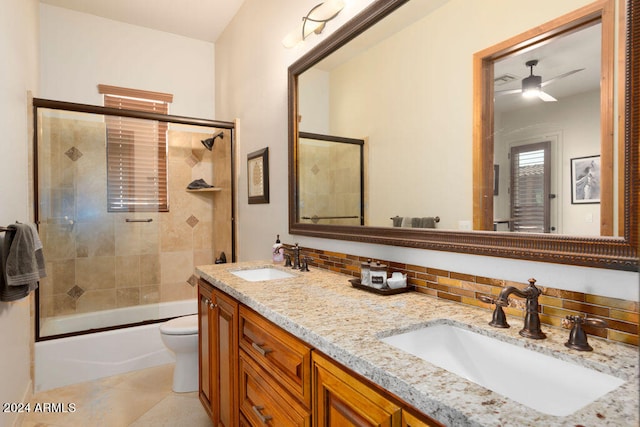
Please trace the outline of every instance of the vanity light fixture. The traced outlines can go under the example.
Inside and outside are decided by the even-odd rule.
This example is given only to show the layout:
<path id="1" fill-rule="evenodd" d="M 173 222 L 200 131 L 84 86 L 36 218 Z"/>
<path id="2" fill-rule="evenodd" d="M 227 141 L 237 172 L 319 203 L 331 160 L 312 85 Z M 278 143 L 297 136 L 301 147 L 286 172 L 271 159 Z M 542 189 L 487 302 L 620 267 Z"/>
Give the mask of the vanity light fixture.
<path id="1" fill-rule="evenodd" d="M 307 38 L 312 33 L 320 34 L 323 30 L 327 22 L 335 18 L 345 6 L 344 0 L 328 0 L 313 7 L 302 19 L 302 25 L 301 29 L 296 29 L 287 35 L 282 41 L 283 45 L 287 48 L 292 48 Z"/>

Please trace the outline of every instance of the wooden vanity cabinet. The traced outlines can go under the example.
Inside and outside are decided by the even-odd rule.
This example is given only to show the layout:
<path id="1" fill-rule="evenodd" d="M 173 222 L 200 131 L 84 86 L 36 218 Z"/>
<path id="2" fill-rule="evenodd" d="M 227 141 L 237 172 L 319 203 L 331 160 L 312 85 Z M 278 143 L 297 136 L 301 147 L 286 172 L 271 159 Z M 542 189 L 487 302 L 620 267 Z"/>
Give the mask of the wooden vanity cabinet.
<path id="1" fill-rule="evenodd" d="M 442 424 L 424 415 L 419 414 L 409 407 L 406 403 L 348 369 L 343 367 L 330 358 L 314 350 L 312 357 L 313 409 L 313 426 L 336 427 L 344 427 L 348 426 L 359 427 L 376 426 L 399 427 L 444 427 Z"/>
<path id="2" fill-rule="evenodd" d="M 402 427 L 444 427 L 444 425 L 428 417 L 416 414 L 410 413 L 407 409 L 403 409 L 402 416 Z"/>
<path id="3" fill-rule="evenodd" d="M 311 362 L 311 347 L 266 319 L 262 316 L 241 305 L 240 309 L 239 332 L 239 344 L 242 349 L 290 393 L 306 407 L 310 409 L 311 401 L 311 378 L 310 374 Z"/>
<path id="4" fill-rule="evenodd" d="M 274 426 L 281 427 L 344 427 L 348 426 L 429 427 L 443 427 L 440 423 L 410 408 L 406 403 L 352 371 L 312 348 L 304 342 L 201 279 L 198 286 L 199 304 L 199 396 L 215 427 L 229 427 L 233 426 L 252 427 Z"/>
<path id="5" fill-rule="evenodd" d="M 239 424 L 238 415 L 239 411 L 238 406 L 238 302 L 222 292 L 214 288 L 201 278 L 198 285 L 199 345 L 199 396 L 202 403 L 216 427 L 232 427 Z"/>
<path id="6" fill-rule="evenodd" d="M 360 427 L 371 426 L 378 426 L 399 427 L 401 423 L 402 408 L 392 401 L 348 372 L 329 358 L 314 350 L 312 358 L 312 377 L 314 393 L 313 402 L 313 420 L 314 426 L 356 426 Z"/>
<path id="7" fill-rule="evenodd" d="M 292 427 L 311 427 L 311 414 L 308 408 L 303 405 L 285 389 L 259 364 L 241 348 L 239 364 L 240 379 L 239 383 L 240 393 L 240 409 L 242 414 L 251 425 L 256 427 L 265 426 Z"/>
<path id="8" fill-rule="evenodd" d="M 311 347 L 300 340 L 246 307 L 241 306 L 239 310 L 240 381 L 240 408 L 246 418 L 255 426 L 269 425 L 278 426 L 311 426 L 311 379 L 310 375 L 311 361 Z"/>

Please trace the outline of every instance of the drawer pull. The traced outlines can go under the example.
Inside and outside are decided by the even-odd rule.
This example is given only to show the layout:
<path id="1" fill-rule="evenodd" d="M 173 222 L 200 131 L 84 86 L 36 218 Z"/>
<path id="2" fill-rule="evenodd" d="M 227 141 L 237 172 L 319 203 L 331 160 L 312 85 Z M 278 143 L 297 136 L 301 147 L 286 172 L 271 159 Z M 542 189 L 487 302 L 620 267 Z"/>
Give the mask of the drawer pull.
<path id="1" fill-rule="evenodd" d="M 267 424 L 270 419 L 271 421 L 272 417 L 273 416 L 265 415 L 264 415 L 260 412 L 265 408 L 261 406 L 252 405 L 252 409 L 256 415 L 260 420 L 263 424 Z"/>
<path id="2" fill-rule="evenodd" d="M 267 354 L 268 353 L 272 351 L 273 350 L 266 349 L 262 347 L 254 342 L 253 341 L 252 346 L 256 351 L 258 351 L 262 356 L 266 356 Z"/>

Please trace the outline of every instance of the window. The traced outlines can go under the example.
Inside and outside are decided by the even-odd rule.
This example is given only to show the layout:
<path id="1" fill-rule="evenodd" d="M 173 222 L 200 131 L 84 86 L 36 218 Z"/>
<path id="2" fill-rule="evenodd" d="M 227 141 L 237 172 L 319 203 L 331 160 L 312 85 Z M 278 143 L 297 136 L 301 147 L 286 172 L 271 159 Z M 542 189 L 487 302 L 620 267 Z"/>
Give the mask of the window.
<path id="1" fill-rule="evenodd" d="M 116 116 L 106 116 L 107 138 L 107 203 L 109 212 L 168 212 L 167 145 L 167 123 L 157 121 Z M 103 85 L 98 85 L 99 92 L 104 95 L 104 103 L 106 107 L 164 114 L 168 114 L 168 106 L 172 99 L 172 95 Z"/>
<path id="2" fill-rule="evenodd" d="M 512 164 L 511 173 L 511 203 L 512 231 L 527 232 L 540 232 L 548 233 L 550 229 L 550 194 L 550 142 L 541 143 L 512 147 L 510 156 Z"/>

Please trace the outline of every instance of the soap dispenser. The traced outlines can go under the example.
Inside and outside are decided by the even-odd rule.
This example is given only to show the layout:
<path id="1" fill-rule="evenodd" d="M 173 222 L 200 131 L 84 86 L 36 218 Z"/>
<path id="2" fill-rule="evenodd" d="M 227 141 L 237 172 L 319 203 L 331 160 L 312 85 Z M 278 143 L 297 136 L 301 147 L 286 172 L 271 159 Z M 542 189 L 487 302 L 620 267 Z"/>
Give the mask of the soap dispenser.
<path id="1" fill-rule="evenodd" d="M 275 243 L 272 248 L 272 258 L 274 263 L 284 262 L 284 248 L 279 238 L 279 235 L 277 235 L 277 238 Z"/>

